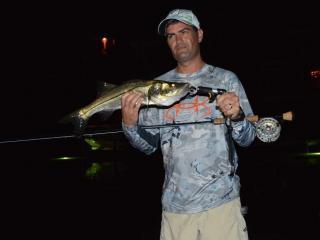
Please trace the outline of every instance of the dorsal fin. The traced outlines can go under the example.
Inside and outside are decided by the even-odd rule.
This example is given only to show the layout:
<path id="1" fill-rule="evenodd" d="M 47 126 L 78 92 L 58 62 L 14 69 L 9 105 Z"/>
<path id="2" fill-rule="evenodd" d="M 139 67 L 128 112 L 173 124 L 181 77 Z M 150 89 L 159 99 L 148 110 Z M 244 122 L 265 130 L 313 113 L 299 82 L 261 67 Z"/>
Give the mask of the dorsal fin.
<path id="1" fill-rule="evenodd" d="M 115 84 L 113 84 L 105 82 L 99 81 L 97 84 L 97 96 L 100 96 L 102 93 L 107 92 L 116 87 L 118 86 Z"/>

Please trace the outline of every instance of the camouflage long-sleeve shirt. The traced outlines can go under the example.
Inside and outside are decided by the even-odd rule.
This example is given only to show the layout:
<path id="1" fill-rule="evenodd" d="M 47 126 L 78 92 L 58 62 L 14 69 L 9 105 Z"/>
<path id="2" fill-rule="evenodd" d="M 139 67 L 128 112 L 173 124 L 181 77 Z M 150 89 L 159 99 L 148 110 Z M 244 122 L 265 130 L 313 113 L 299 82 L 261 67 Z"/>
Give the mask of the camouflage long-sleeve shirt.
<path id="1" fill-rule="evenodd" d="M 162 205 L 164 211 L 179 213 L 196 213 L 218 206 L 239 196 L 240 185 L 239 178 L 236 174 L 230 174 L 238 164 L 238 158 L 234 148 L 230 146 L 231 155 L 230 155 L 227 137 L 227 128 L 224 124 L 216 125 L 211 123 L 203 124 L 190 124 L 164 128 L 142 129 L 139 125 L 153 125 L 162 124 L 206 121 L 222 116 L 221 112 L 215 107 L 215 102 L 209 103 L 208 97 L 196 95 L 185 99 L 167 109 L 153 108 L 144 108 L 140 109 L 138 126 L 128 128 L 123 124 L 124 133 L 134 147 L 148 154 L 154 153 L 160 143 L 165 171 L 165 177 L 163 187 Z M 241 83 L 233 72 L 209 65 L 205 65 L 200 71 L 190 74 L 180 74 L 172 70 L 157 78 L 162 80 L 178 82 L 190 82 L 195 86 L 199 86 L 225 89 L 230 92 L 234 92 L 239 96 L 241 108 L 246 116 L 253 114 L 251 107 Z M 232 137 L 234 141 L 241 146 L 248 146 L 253 142 L 256 133 L 254 125 L 246 120 L 233 123 Z M 234 156 L 230 162 L 229 156 Z"/>

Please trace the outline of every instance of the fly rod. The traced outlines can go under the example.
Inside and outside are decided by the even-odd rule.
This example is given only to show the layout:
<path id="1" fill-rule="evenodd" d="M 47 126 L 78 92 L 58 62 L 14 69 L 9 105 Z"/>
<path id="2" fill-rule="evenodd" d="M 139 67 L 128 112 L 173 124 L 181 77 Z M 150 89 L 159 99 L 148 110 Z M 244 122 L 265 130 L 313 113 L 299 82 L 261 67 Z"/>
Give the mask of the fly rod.
<path id="1" fill-rule="evenodd" d="M 290 111 L 285 113 L 271 117 L 264 117 L 260 118 L 258 115 L 254 115 L 245 117 L 249 122 L 255 123 L 259 139 L 265 141 L 272 141 L 278 138 L 281 130 L 278 120 L 283 121 L 293 121 L 293 113 Z M 99 132 L 85 133 L 81 134 L 80 136 L 75 134 L 55 136 L 41 137 L 37 137 L 21 139 L 9 140 L 0 141 L 0 144 L 17 143 L 26 142 L 41 141 L 61 139 L 84 138 L 88 137 L 88 138 L 97 136 L 112 135 L 116 134 L 123 133 L 123 130 L 117 129 L 112 130 L 108 130 Z M 215 125 L 218 125 L 226 123 L 226 118 L 216 118 L 211 120 L 206 121 L 192 122 L 187 122 L 167 124 L 157 125 L 137 125 L 144 129 L 164 128 L 169 127 L 174 127 L 183 125 L 202 124 L 206 124 L 211 123 Z"/>

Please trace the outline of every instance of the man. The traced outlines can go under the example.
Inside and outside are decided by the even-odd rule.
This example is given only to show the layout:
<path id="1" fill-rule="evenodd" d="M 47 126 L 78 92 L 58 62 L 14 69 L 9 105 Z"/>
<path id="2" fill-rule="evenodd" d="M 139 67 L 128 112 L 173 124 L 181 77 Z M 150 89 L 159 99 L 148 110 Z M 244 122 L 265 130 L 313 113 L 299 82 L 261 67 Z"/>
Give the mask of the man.
<path id="1" fill-rule="evenodd" d="M 154 153 L 160 143 L 162 153 L 165 172 L 162 201 L 163 210 L 161 228 L 161 240 L 213 240 L 244 239 L 248 238 L 245 221 L 240 211 L 241 207 L 239 193 L 240 189 L 239 178 L 235 173 L 238 163 L 238 158 L 234 148 L 233 141 L 242 146 L 249 146 L 255 138 L 255 128 L 244 116 L 253 115 L 252 111 L 244 90 L 236 75 L 232 72 L 205 63 L 201 56 L 200 45 L 204 35 L 197 18 L 192 11 L 184 9 L 177 9 L 170 12 L 165 19 L 161 21 L 158 27 L 159 34 L 164 35 L 171 52 L 177 63 L 176 68 L 156 78 L 176 82 L 189 82 L 196 86 L 225 89 L 227 93 L 218 96 L 216 101 L 210 102 L 207 96 L 191 96 L 166 109 L 154 108 L 140 108 L 144 96 L 136 92 L 129 92 L 122 97 L 122 104 L 123 130 L 130 143 L 136 148 L 148 154 Z M 230 128 L 223 124 L 217 125 L 211 123 L 205 124 L 190 124 L 154 129 L 142 129 L 139 125 L 148 125 L 208 121 L 220 117 L 230 119 Z"/>

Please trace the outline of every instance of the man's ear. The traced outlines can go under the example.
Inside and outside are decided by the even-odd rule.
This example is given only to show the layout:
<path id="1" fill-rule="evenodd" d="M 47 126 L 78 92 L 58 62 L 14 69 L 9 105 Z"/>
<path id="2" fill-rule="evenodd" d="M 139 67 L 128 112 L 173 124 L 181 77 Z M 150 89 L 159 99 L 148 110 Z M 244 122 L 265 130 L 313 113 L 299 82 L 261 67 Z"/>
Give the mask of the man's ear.
<path id="1" fill-rule="evenodd" d="M 201 43 L 203 39 L 203 31 L 204 30 L 200 29 L 198 31 L 198 43 Z"/>

